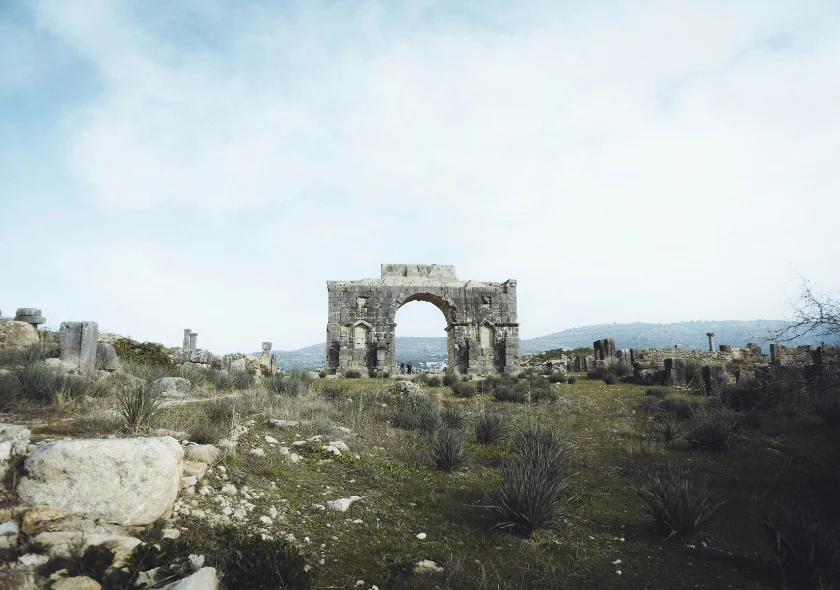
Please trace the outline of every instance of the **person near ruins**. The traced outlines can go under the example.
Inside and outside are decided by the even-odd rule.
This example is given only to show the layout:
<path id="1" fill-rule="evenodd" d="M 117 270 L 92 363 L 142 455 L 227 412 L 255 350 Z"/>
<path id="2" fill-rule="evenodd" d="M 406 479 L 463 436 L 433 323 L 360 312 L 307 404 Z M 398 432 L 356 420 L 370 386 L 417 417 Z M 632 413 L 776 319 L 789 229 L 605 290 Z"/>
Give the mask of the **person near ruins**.
<path id="1" fill-rule="evenodd" d="M 410 361 L 407 365 L 407 373 L 409 374 L 413 374 L 413 369 L 412 364 Z"/>
<path id="2" fill-rule="evenodd" d="M 405 363 L 401 363 L 400 366 L 399 371 L 401 375 L 403 375 L 407 372 L 406 371 Z"/>

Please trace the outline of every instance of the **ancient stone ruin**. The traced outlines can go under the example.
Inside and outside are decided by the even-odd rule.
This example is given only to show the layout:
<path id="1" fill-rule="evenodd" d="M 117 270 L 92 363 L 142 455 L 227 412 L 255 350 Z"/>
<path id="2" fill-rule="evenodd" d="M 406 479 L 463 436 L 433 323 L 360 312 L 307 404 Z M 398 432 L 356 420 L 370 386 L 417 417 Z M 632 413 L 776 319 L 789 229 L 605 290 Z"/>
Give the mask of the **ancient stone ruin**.
<path id="1" fill-rule="evenodd" d="M 273 373 L 276 367 L 276 356 L 271 352 L 272 342 L 262 342 L 262 354 L 260 360 L 260 365 L 266 370 Z"/>
<path id="2" fill-rule="evenodd" d="M 72 322 L 61 322 L 59 336 L 60 361 L 70 364 L 82 374 L 90 374 L 96 369 L 98 342 L 98 326 L 97 322 L 90 321 Z"/>
<path id="3" fill-rule="evenodd" d="M 412 301 L 427 301 L 439 308 L 444 315 L 447 325 L 449 366 L 462 374 L 479 374 L 516 373 L 519 368 L 519 328 L 516 303 L 516 281 L 510 279 L 502 283 L 457 280 L 454 266 L 433 265 L 382 264 L 381 278 L 350 281 L 328 281 L 329 312 L 327 330 L 326 367 L 332 374 L 354 368 L 383 372 L 392 370 L 395 364 L 394 338 L 396 313 L 403 305 Z"/>
<path id="4" fill-rule="evenodd" d="M 20 321 L 28 323 L 37 329 L 38 326 L 45 323 L 46 319 L 42 314 L 41 309 L 33 308 L 18 308 L 16 311 L 15 321 Z"/>

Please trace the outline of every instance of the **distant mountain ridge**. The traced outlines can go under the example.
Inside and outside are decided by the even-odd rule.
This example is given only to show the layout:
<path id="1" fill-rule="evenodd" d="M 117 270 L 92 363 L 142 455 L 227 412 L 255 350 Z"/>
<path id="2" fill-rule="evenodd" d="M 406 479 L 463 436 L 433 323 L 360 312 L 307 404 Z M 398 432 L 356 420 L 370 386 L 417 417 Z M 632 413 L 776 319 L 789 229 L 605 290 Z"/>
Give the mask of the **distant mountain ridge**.
<path id="1" fill-rule="evenodd" d="M 715 343 L 742 347 L 749 342 L 755 342 L 768 351 L 765 339 L 786 326 L 787 322 L 780 320 L 763 320 L 733 321 L 693 321 L 664 324 L 650 323 L 603 324 L 569 329 L 539 337 L 520 340 L 520 350 L 522 354 L 531 354 L 561 348 L 591 347 L 596 339 L 613 337 L 617 348 L 644 348 L 669 347 L 680 343 L 688 349 L 704 349 L 708 347 L 707 333 L 715 332 Z M 414 366 L 422 367 L 429 362 L 447 362 L 447 337 L 396 337 L 395 343 L 398 362 L 411 362 Z M 291 351 L 273 351 L 277 357 L 277 366 L 285 370 L 296 369 L 317 370 L 325 365 L 326 344 L 322 343 Z M 817 341 L 799 339 L 789 345 L 809 344 L 818 345 Z"/>

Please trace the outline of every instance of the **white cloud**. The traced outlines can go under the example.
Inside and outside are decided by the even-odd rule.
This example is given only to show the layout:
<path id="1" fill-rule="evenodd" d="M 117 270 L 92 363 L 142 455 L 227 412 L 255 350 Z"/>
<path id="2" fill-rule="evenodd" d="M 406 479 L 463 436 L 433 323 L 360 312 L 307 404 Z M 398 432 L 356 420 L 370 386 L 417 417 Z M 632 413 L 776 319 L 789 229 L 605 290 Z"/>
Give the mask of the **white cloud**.
<path id="1" fill-rule="evenodd" d="M 283 273 L 293 272 L 308 301 L 282 328 L 298 346 L 321 337 L 323 280 L 374 274 L 380 262 L 455 262 L 462 276 L 489 280 L 520 279 L 522 332 L 528 337 L 582 323 L 780 315 L 790 266 L 837 289 L 828 264 L 840 254 L 832 229 L 838 214 L 840 99 L 840 28 L 834 2 L 675 2 L 498 4 L 495 12 L 483 4 L 363 2 L 336 8 L 309 2 L 274 9 L 244 4 L 234 12 L 198 2 L 189 13 L 166 7 L 153 14 L 142 5 L 86 1 L 84 10 L 64 2 L 40 2 L 39 23 L 83 54 L 101 76 L 102 94 L 82 110 L 68 111 L 68 165 L 94 203 L 113 209 L 186 209 L 223 219 L 243 211 L 276 220 L 278 234 L 265 242 L 276 251 L 293 250 L 302 260 L 284 263 Z M 202 322 L 223 298 L 283 297 L 280 278 L 209 296 Z M 251 233 L 237 224 L 228 237 L 231 258 L 217 261 L 228 269 Z M 240 345 L 253 331 L 230 328 L 227 334 Z M 203 284 L 212 294 L 219 279 L 208 278 Z"/>

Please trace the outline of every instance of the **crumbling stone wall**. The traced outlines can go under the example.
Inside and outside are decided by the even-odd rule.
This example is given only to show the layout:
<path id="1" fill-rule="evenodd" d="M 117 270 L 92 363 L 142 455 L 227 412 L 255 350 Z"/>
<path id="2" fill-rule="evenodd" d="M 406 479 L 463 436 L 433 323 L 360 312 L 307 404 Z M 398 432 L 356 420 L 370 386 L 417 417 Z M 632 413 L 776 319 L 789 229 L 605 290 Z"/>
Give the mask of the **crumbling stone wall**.
<path id="1" fill-rule="evenodd" d="M 811 345 L 800 346 L 793 348 L 778 344 L 770 344 L 770 351 L 771 363 L 779 365 L 796 365 L 801 366 L 814 363 L 814 351 Z"/>
<path id="2" fill-rule="evenodd" d="M 516 303 L 516 280 L 508 280 L 502 283 L 458 280 L 453 266 L 432 265 L 382 264 L 381 278 L 350 281 L 328 281 L 329 308 L 328 313 L 326 367 L 332 374 L 351 368 L 385 371 L 393 370 L 395 362 L 394 345 L 396 313 L 401 306 L 412 301 L 428 301 L 440 309 L 447 322 L 449 366 L 462 373 L 483 375 L 519 371 L 519 328 Z"/>

